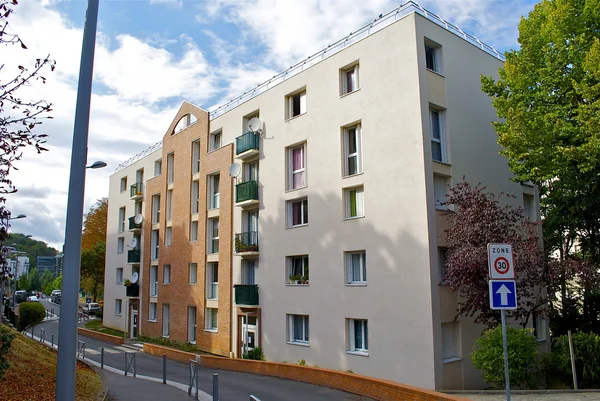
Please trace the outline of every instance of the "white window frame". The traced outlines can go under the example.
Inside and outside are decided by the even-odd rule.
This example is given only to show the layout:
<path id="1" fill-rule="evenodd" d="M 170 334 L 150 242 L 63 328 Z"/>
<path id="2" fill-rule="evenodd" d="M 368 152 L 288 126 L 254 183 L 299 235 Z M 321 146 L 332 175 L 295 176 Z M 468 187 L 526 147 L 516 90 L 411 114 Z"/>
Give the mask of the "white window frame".
<path id="1" fill-rule="evenodd" d="M 124 253 L 125 243 L 124 241 L 124 237 L 118 237 L 117 242 L 117 253 L 120 254 Z"/>
<path id="2" fill-rule="evenodd" d="M 355 63 L 355 64 L 344 68 L 340 70 L 341 72 L 341 96 L 343 96 L 354 92 L 360 89 L 359 72 L 359 63 Z M 354 74 L 353 84 L 353 88 L 348 88 L 348 76 L 350 72 Z"/>
<path id="3" fill-rule="evenodd" d="M 252 285 L 256 284 L 257 280 L 257 269 L 258 259 L 242 259 L 241 268 L 241 284 L 248 285 Z M 251 281 L 249 278 L 252 277 Z M 252 271 L 252 274 L 249 272 Z"/>
<path id="4" fill-rule="evenodd" d="M 287 268 L 286 271 L 286 282 L 290 285 L 308 285 L 310 282 L 310 265 L 309 254 L 299 255 L 288 256 L 286 259 Z M 294 275 L 296 263 L 298 261 L 300 261 L 301 272 L 300 277 L 308 276 L 308 284 L 295 283 L 291 280 L 290 276 Z"/>
<path id="5" fill-rule="evenodd" d="M 150 267 L 150 297 L 157 297 L 158 295 L 158 267 L 157 265 L 153 265 L 151 266 Z"/>
<path id="6" fill-rule="evenodd" d="M 209 152 L 219 149 L 222 145 L 222 130 L 217 130 L 209 135 Z"/>
<path id="7" fill-rule="evenodd" d="M 205 331 L 217 332 L 218 330 L 218 308 L 205 308 Z M 215 323 L 217 324 L 212 324 Z"/>
<path id="8" fill-rule="evenodd" d="M 157 303 L 155 302 L 150 302 L 149 304 L 148 321 L 155 322 L 157 321 Z"/>
<path id="9" fill-rule="evenodd" d="M 441 69 L 441 46 L 437 45 L 437 46 L 430 43 L 425 43 L 425 65 L 427 70 L 434 72 L 441 75 L 442 74 Z M 433 62 L 433 68 L 430 68 L 427 64 L 427 54 L 429 48 L 432 52 Z"/>
<path id="10" fill-rule="evenodd" d="M 124 206 L 120 208 L 119 207 L 118 224 L 118 233 L 122 233 L 125 232 L 126 223 L 126 207 Z"/>
<path id="11" fill-rule="evenodd" d="M 218 278 L 219 276 L 218 271 L 219 267 L 217 262 L 207 262 L 206 277 L 206 300 L 218 300 L 219 286 Z M 215 272 L 216 274 L 216 280 L 215 277 Z"/>
<path id="12" fill-rule="evenodd" d="M 288 191 L 304 188 L 308 186 L 307 179 L 307 143 L 305 142 L 300 144 L 293 146 L 287 148 L 288 158 Z M 300 148 L 302 148 L 302 154 L 303 164 L 301 168 L 294 170 L 293 163 L 293 151 Z M 302 173 L 303 177 L 304 185 L 294 186 L 294 175 Z"/>
<path id="13" fill-rule="evenodd" d="M 366 255 L 366 251 L 362 250 L 360 251 L 353 251 L 345 252 L 346 278 L 346 285 L 366 285 L 368 279 L 367 266 Z M 353 255 L 359 255 L 358 280 L 354 280 L 354 272 Z"/>
<path id="14" fill-rule="evenodd" d="M 156 177 L 161 175 L 162 171 L 162 159 L 159 159 L 154 162 L 154 176 Z"/>
<path id="15" fill-rule="evenodd" d="M 123 284 L 123 267 L 118 267 L 116 270 L 116 284 L 118 285 Z"/>
<path id="16" fill-rule="evenodd" d="M 347 220 L 361 218 L 365 217 L 364 192 L 364 186 L 356 186 L 358 187 L 344 188 L 344 219 Z M 353 191 L 355 192 L 356 214 L 355 216 L 352 216 L 352 206 L 351 199 Z"/>
<path id="17" fill-rule="evenodd" d="M 309 315 L 295 314 L 288 314 L 288 343 L 292 344 L 309 346 L 310 341 L 310 320 Z M 301 331 L 302 331 L 301 338 L 295 338 L 295 317 L 302 317 L 301 322 L 302 326 Z"/>
<path id="18" fill-rule="evenodd" d="M 199 225 L 197 220 L 195 221 L 191 221 L 190 224 L 190 242 L 196 242 L 198 239 L 198 229 Z"/>
<path id="19" fill-rule="evenodd" d="M 357 124 L 343 128 L 343 153 L 344 157 L 343 164 L 343 176 L 348 177 L 360 174 L 363 172 L 362 141 L 362 134 L 361 123 L 357 123 Z M 350 153 L 350 141 L 351 135 L 355 135 L 356 147 L 355 152 Z M 356 158 L 356 172 L 351 174 L 350 170 L 350 158 Z"/>
<path id="20" fill-rule="evenodd" d="M 308 225 L 309 218 L 308 213 L 308 201 L 307 197 L 290 200 L 286 202 L 287 206 L 287 228 L 292 228 L 306 226 Z M 301 222 L 297 224 L 294 224 L 294 204 L 296 204 L 299 203 L 300 210 Z"/>
<path id="21" fill-rule="evenodd" d="M 165 246 L 171 246 L 172 244 L 172 238 L 173 230 L 171 226 L 165 228 Z"/>
<path id="22" fill-rule="evenodd" d="M 192 262 L 188 264 L 188 284 L 195 285 L 197 284 L 197 271 L 198 273 L 197 263 Z"/>
<path id="23" fill-rule="evenodd" d="M 196 181 L 192 181 L 191 188 L 191 214 L 198 214 L 199 210 L 199 180 L 194 180 Z"/>
<path id="24" fill-rule="evenodd" d="M 172 221 L 173 215 L 173 190 L 169 190 L 167 191 L 166 202 L 166 221 Z"/>
<path id="25" fill-rule="evenodd" d="M 122 314 L 122 299 L 115 299 L 115 315 L 117 316 L 121 316 Z"/>
<path id="26" fill-rule="evenodd" d="M 120 193 L 122 193 L 126 191 L 127 189 L 127 176 L 123 177 L 122 177 L 120 181 Z"/>
<path id="27" fill-rule="evenodd" d="M 302 115 L 306 114 L 307 108 L 307 103 L 306 105 L 307 99 L 307 92 L 305 88 L 290 94 L 286 96 L 286 121 Z M 298 97 L 299 107 L 299 113 L 294 114 L 294 100 Z"/>
<path id="28" fill-rule="evenodd" d="M 436 210 L 449 210 L 449 205 L 442 205 L 441 203 L 446 201 L 448 192 L 449 178 L 441 175 L 434 174 L 433 178 L 434 190 L 434 205 Z"/>
<path id="29" fill-rule="evenodd" d="M 187 311 L 187 338 L 188 342 L 192 344 L 196 344 L 197 336 L 197 306 L 188 306 Z"/>
<path id="30" fill-rule="evenodd" d="M 366 356 L 369 354 L 368 321 L 367 319 L 347 319 L 348 329 L 348 338 L 349 348 L 347 351 L 348 353 L 361 355 Z M 361 336 L 361 341 L 358 345 L 357 339 L 357 323 L 358 323 Z"/>
<path id="31" fill-rule="evenodd" d="M 152 230 L 151 237 L 151 260 L 158 260 L 159 252 L 159 230 Z"/>
<path id="32" fill-rule="evenodd" d="M 160 220 L 160 195 L 158 194 L 152 196 L 152 224 L 159 224 Z"/>
<path id="33" fill-rule="evenodd" d="M 209 228 L 208 243 L 207 245 L 209 254 L 219 254 L 219 218 L 209 218 L 208 221 Z M 215 223 L 217 226 L 217 232 L 216 237 L 214 233 L 215 229 Z M 218 249 L 214 253 L 214 248 L 215 240 L 217 245 L 216 248 Z"/>
<path id="34" fill-rule="evenodd" d="M 434 162 L 448 163 L 446 147 L 445 117 L 445 113 L 444 110 L 429 108 L 430 126 L 430 138 L 432 145 L 431 157 Z M 433 152 L 433 143 L 440 143 L 441 160 L 434 159 Z M 434 137 L 434 120 L 437 113 L 439 132 L 439 139 Z"/>
<path id="35" fill-rule="evenodd" d="M 208 176 L 208 183 L 209 187 L 208 190 L 208 206 L 209 210 L 218 209 L 220 206 L 220 173 L 215 173 L 217 174 L 212 174 Z"/>
<path id="36" fill-rule="evenodd" d="M 168 185 L 173 184 L 174 180 L 174 153 L 169 153 L 167 156 L 167 183 Z"/>
<path id="37" fill-rule="evenodd" d="M 443 363 L 453 362 L 462 360 L 462 356 L 460 340 L 460 320 L 455 322 L 449 322 L 441 323 L 442 341 L 442 353 Z"/>
<path id="38" fill-rule="evenodd" d="M 196 174 L 199 173 L 200 169 L 200 141 L 199 139 L 192 142 L 192 174 Z"/>
<path id="39" fill-rule="evenodd" d="M 162 305 L 163 309 L 162 319 L 163 331 L 162 336 L 168 338 L 170 334 L 170 304 L 163 303 Z"/>
<path id="40" fill-rule="evenodd" d="M 163 284 L 171 284 L 171 265 L 169 264 L 164 264 L 163 267 Z"/>

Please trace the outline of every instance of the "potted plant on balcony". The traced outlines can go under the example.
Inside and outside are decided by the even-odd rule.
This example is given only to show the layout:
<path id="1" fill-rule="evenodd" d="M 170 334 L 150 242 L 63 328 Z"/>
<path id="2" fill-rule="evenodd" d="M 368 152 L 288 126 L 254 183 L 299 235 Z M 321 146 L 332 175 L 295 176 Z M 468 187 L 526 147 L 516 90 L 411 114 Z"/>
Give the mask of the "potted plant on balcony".
<path id="1" fill-rule="evenodd" d="M 124 286 L 128 286 L 127 287 L 132 285 L 132 281 L 131 283 L 130 279 L 125 279 L 124 282 Z"/>
<path id="2" fill-rule="evenodd" d="M 289 276 L 290 282 L 290 284 L 298 284 L 301 279 L 302 276 L 300 275 L 291 275 Z"/>
<path id="3" fill-rule="evenodd" d="M 246 252 L 248 247 L 246 244 L 244 244 L 242 240 L 238 237 L 236 237 L 235 240 L 235 248 L 237 253 Z"/>
<path id="4" fill-rule="evenodd" d="M 300 283 L 303 284 L 308 285 L 309 283 L 309 279 L 308 275 L 302 275 L 300 279 Z"/>

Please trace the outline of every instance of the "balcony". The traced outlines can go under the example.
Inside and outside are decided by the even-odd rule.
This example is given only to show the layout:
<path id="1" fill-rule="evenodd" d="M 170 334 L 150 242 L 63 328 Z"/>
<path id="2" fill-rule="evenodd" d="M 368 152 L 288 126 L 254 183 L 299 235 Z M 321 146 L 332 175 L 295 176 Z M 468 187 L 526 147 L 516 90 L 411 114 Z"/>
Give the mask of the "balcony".
<path id="1" fill-rule="evenodd" d="M 142 199 L 143 195 L 143 183 L 139 182 L 138 183 L 132 184 L 130 187 L 130 198 L 134 200 Z"/>
<path id="2" fill-rule="evenodd" d="M 133 284 L 131 284 L 127 286 L 126 287 L 126 296 L 129 297 L 139 297 L 139 284 L 137 283 Z"/>
<path id="3" fill-rule="evenodd" d="M 136 249 L 134 249 L 128 251 L 128 255 L 127 259 L 128 263 L 140 263 L 140 257 L 141 255 L 140 250 Z"/>
<path id="4" fill-rule="evenodd" d="M 141 230 L 142 227 L 142 223 L 138 224 L 135 223 L 135 216 L 129 218 L 129 230 L 132 231 L 137 231 Z"/>
<path id="5" fill-rule="evenodd" d="M 258 233 L 259 232 L 255 231 L 236 234 L 235 237 L 235 252 L 243 256 L 248 257 L 257 257 L 259 249 L 258 244 Z"/>
<path id="6" fill-rule="evenodd" d="M 259 305 L 259 298 L 258 285 L 255 284 L 251 285 L 243 285 L 239 284 L 234 286 L 235 294 L 235 303 L 238 305 L 248 305 L 255 306 Z"/>
<path id="7" fill-rule="evenodd" d="M 242 160 L 248 159 L 253 157 L 259 154 L 260 136 L 252 132 L 248 132 L 236 138 L 236 158 Z"/>
<path id="8" fill-rule="evenodd" d="M 259 203 L 258 190 L 258 181 L 246 181 L 236 185 L 236 194 L 235 198 L 236 206 L 239 206 L 243 208 L 246 208 L 250 206 L 256 205 Z"/>

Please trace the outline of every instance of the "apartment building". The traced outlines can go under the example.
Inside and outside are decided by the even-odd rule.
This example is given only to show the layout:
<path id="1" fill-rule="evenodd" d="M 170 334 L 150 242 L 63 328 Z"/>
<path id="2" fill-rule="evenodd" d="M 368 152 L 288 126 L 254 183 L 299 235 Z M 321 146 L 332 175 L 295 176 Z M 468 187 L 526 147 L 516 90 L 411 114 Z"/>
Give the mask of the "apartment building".
<path id="1" fill-rule="evenodd" d="M 239 358 L 246 350 L 261 345 L 268 360 L 294 362 L 304 360 L 306 364 L 363 374 L 433 389 L 481 388 L 484 383 L 468 358 L 473 344 L 484 329 L 466 318 L 455 319 L 456 294 L 441 284 L 446 225 L 441 204 L 448 186 L 462 179 L 485 185 L 490 191 L 516 193 L 515 205 L 524 206 L 532 219 L 538 219 L 538 195 L 534 187 L 513 183 L 490 122 L 497 119 L 489 98 L 480 91 L 480 74 L 495 76 L 503 61 L 496 51 L 411 2 L 406 4 L 211 113 L 185 102 L 162 138 L 160 151 L 129 161 L 111 177 L 111 189 L 141 163 L 155 163 L 160 158 L 165 173 L 146 180 L 144 219 L 142 225 L 142 280 L 139 317 L 142 334 L 193 342 L 202 350 Z M 109 218 L 121 204 L 113 199 L 111 190 Z M 107 271 L 114 266 L 107 250 Z"/>

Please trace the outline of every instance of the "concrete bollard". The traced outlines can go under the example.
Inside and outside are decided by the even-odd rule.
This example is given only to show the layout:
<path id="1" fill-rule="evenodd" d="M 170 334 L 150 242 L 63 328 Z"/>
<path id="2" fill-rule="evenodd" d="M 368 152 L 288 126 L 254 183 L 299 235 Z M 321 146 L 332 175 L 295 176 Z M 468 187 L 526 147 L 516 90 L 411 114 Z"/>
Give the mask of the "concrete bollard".
<path id="1" fill-rule="evenodd" d="M 213 376 L 213 401 L 218 401 L 219 399 L 218 377 L 218 373 L 214 373 Z"/>
<path id="2" fill-rule="evenodd" d="M 104 347 L 101 347 L 101 369 L 105 368 L 104 367 Z"/>

